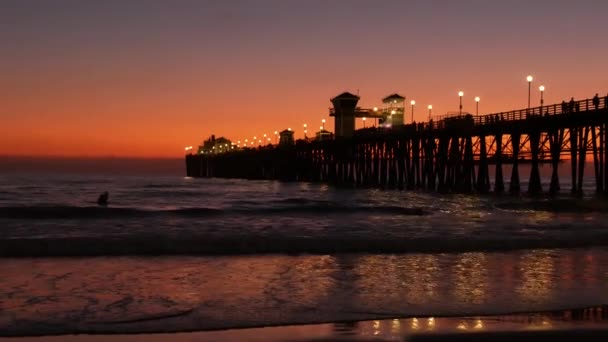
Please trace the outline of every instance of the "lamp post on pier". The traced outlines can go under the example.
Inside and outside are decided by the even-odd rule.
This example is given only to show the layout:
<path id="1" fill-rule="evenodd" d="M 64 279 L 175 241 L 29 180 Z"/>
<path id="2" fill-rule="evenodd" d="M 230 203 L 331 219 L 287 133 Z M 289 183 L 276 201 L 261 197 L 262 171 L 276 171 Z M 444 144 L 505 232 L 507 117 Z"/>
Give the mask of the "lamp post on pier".
<path id="1" fill-rule="evenodd" d="M 545 87 L 546 86 L 542 85 L 539 87 L 540 95 L 541 95 L 540 100 L 540 106 L 542 107 L 544 104 L 544 95 Z"/>
<path id="2" fill-rule="evenodd" d="M 463 109 L 462 102 L 462 97 L 464 96 L 464 92 L 463 91 L 459 91 L 458 94 L 460 101 L 459 110 L 459 114 L 461 117 L 462 113 L 462 107 Z"/>
<path id="3" fill-rule="evenodd" d="M 305 123 L 303 124 L 304 132 L 304 138 L 307 139 L 307 124 Z"/>
<path id="4" fill-rule="evenodd" d="M 476 108 L 476 116 L 480 115 L 479 114 L 479 106 L 480 98 L 478 95 L 476 98 L 475 96 Z"/>
<path id="5" fill-rule="evenodd" d="M 279 143 L 278 142 L 278 131 L 274 131 L 275 139 L 275 144 Z"/>
<path id="6" fill-rule="evenodd" d="M 431 117 L 432 109 L 433 108 L 432 105 L 428 105 L 428 119 L 429 123 L 431 121 Z"/>
<path id="7" fill-rule="evenodd" d="M 363 123 L 363 127 L 366 128 L 366 117 L 363 117 L 362 119 Z"/>
<path id="8" fill-rule="evenodd" d="M 326 121 L 327 120 L 323 119 L 321 120 L 322 124 L 322 130 L 324 130 L 324 125 Z"/>
<path id="9" fill-rule="evenodd" d="M 410 105 L 411 103 L 412 109 L 411 117 L 412 121 L 412 125 L 414 122 L 414 108 L 416 103 L 415 100 L 411 100 Z"/>
<path id="10" fill-rule="evenodd" d="M 531 92 L 531 82 L 533 81 L 533 77 L 530 75 L 528 75 L 526 79 L 528 83 L 528 109 L 530 108 Z"/>
<path id="11" fill-rule="evenodd" d="M 376 127 L 378 124 L 378 119 L 376 118 L 373 122 L 373 126 Z M 378 107 L 375 107 L 373 108 L 374 114 L 378 111 Z"/>

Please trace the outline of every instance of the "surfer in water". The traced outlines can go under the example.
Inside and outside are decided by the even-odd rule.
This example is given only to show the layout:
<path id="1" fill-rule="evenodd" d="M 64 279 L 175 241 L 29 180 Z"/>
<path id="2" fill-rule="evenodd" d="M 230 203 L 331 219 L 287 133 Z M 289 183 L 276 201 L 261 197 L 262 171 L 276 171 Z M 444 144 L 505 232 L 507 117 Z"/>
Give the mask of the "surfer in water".
<path id="1" fill-rule="evenodd" d="M 107 206 L 108 202 L 109 193 L 106 191 L 99 196 L 97 202 L 99 206 Z"/>

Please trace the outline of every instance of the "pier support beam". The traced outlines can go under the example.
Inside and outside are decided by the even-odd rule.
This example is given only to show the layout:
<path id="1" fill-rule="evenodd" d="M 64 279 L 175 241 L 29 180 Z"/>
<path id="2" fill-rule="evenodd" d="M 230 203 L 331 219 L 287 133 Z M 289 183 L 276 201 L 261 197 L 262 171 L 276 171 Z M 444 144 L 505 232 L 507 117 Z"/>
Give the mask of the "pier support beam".
<path id="1" fill-rule="evenodd" d="M 494 191 L 497 193 L 503 193 L 505 189 L 504 184 L 503 174 L 502 167 L 502 158 L 503 160 L 502 151 L 502 134 L 497 134 L 495 137 L 496 150 L 495 155 L 496 162 L 495 173 L 495 184 Z"/>
<path id="2" fill-rule="evenodd" d="M 529 134 L 529 140 L 531 151 L 531 157 L 532 161 L 530 177 L 528 187 L 528 194 L 538 194 L 542 192 L 542 188 L 539 170 L 539 154 L 540 132 L 538 131 L 534 131 Z"/>
<path id="3" fill-rule="evenodd" d="M 599 134 L 598 136 L 596 127 L 591 127 L 592 138 L 591 136 L 592 144 L 593 159 L 594 167 L 594 171 L 596 187 L 596 193 L 600 194 L 603 188 L 602 184 L 603 182 L 603 177 L 600 171 L 599 159 L 598 152 L 598 143 L 597 141 L 598 137 L 601 137 L 601 124 L 599 130 Z"/>
<path id="4" fill-rule="evenodd" d="M 520 184 L 519 171 L 518 169 L 519 159 L 520 141 L 521 133 L 517 132 L 512 134 L 511 138 L 513 155 L 512 158 L 512 172 L 510 185 L 509 190 L 511 194 L 516 194 L 520 193 Z"/>
<path id="5" fill-rule="evenodd" d="M 448 154 L 450 138 L 443 136 L 445 137 L 440 137 L 439 142 L 438 152 L 436 158 L 437 171 L 438 177 L 438 192 L 447 192 L 448 189 L 447 180 L 449 178 L 448 165 Z"/>
<path id="6" fill-rule="evenodd" d="M 427 145 L 426 146 L 426 150 L 425 154 L 427 169 L 426 168 L 427 177 L 426 188 L 429 190 L 435 190 L 436 182 L 436 174 L 435 170 L 436 166 L 434 162 L 435 158 L 435 140 L 433 136 L 429 134 L 426 140 Z"/>
<path id="7" fill-rule="evenodd" d="M 396 158 L 397 156 L 398 172 L 399 175 L 398 180 L 398 188 L 402 191 L 405 187 L 406 180 L 405 157 L 405 142 L 403 138 L 398 140 L 397 153 Z"/>
<path id="8" fill-rule="evenodd" d="M 480 150 L 478 170 L 476 188 L 477 192 L 481 193 L 485 193 L 489 192 L 490 187 L 487 155 L 486 142 L 486 138 L 483 134 L 479 138 L 479 142 Z"/>
<path id="9" fill-rule="evenodd" d="M 600 155 L 602 155 L 601 149 L 603 149 L 603 160 L 600 160 L 600 163 L 603 167 L 604 182 L 603 183 L 604 189 L 604 193 L 608 195 L 608 123 L 604 123 L 600 126 L 603 126 L 603 143 L 600 139 Z M 608 103 L 605 105 L 608 106 Z"/>
<path id="10" fill-rule="evenodd" d="M 582 196 L 583 192 L 583 182 L 587 148 L 588 144 L 589 127 L 582 127 L 580 132 L 579 139 L 579 158 L 578 173 L 577 194 Z"/>
<path id="11" fill-rule="evenodd" d="M 576 193 L 577 177 L 577 162 L 578 140 L 578 128 L 570 128 L 569 131 L 570 150 L 571 156 L 571 193 L 574 194 Z"/>
<path id="12" fill-rule="evenodd" d="M 469 193 L 473 191 L 473 185 L 475 181 L 475 172 L 473 162 L 473 155 L 472 138 L 469 134 L 464 140 L 464 161 L 463 165 L 464 185 L 464 192 Z"/>
<path id="13" fill-rule="evenodd" d="M 462 190 L 463 179 L 462 175 L 461 154 L 461 149 L 460 138 L 456 136 L 451 138 L 450 150 L 448 158 L 448 178 L 447 185 L 450 190 L 458 192 Z"/>
<path id="14" fill-rule="evenodd" d="M 564 129 L 558 129 L 550 132 L 549 135 L 549 139 L 551 156 L 552 172 L 549 190 L 550 194 L 556 194 L 560 189 L 558 168 L 560 159 L 561 152 L 563 144 L 564 136 Z"/>

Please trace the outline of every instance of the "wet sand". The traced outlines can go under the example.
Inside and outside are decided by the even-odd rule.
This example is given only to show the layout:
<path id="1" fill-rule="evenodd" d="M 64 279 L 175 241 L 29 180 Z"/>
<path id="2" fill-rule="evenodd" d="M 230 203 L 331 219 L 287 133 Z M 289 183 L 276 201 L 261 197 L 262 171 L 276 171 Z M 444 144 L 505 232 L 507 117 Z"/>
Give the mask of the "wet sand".
<path id="1" fill-rule="evenodd" d="M 187 331 L 204 331 L 335 322 L 382 320 L 386 319 L 436 316 L 447 317 L 483 315 L 499 315 L 512 312 L 537 312 L 608 304 L 608 251 L 604 249 L 582 249 L 578 250 L 535 250 L 506 253 L 425 254 L 389 255 L 281 256 L 277 255 L 215 258 L 167 256 L 151 258 L 115 257 L 85 258 L 1 259 L 0 265 L 0 337 L 87 333 L 98 334 L 176 333 Z"/>
<path id="2" fill-rule="evenodd" d="M 543 340 L 561 338 L 575 338 L 605 340 L 608 336 L 608 305 L 581 309 L 503 315 L 460 317 L 423 317 L 335 323 L 224 330 L 200 332 L 190 332 L 166 334 L 141 334 L 93 335 L 65 335 L 41 337 L 24 337 L 0 338 L 1 342 L 91 342 L 110 341 L 114 342 L 165 341 L 188 342 L 199 341 L 261 341 L 302 341 L 436 341 L 448 339 L 452 341 L 465 341 L 488 340 L 496 341 L 509 340 Z"/>

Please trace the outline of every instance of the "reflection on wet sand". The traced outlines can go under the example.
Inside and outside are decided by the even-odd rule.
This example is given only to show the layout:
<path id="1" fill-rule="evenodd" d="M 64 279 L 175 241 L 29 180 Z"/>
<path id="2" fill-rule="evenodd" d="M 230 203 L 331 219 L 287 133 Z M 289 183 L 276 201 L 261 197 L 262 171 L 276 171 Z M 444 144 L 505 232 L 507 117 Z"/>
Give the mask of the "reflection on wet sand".
<path id="1" fill-rule="evenodd" d="M 608 307 L 592 307 L 583 309 L 504 315 L 469 317 L 427 317 L 379 320 L 279 327 L 242 329 L 191 333 L 133 335 L 111 335 L 112 342 L 159 342 L 163 341 L 188 342 L 194 341 L 201 342 L 221 341 L 226 342 L 246 341 L 259 342 L 361 341 L 403 341 L 414 340 L 419 337 L 428 337 L 433 341 L 438 340 L 443 341 L 440 337 L 452 334 L 451 336 L 465 336 L 457 340 L 466 340 L 470 333 L 493 333 L 508 332 L 508 334 L 522 333 L 553 332 L 560 335 L 564 331 L 605 331 L 608 326 Z M 71 336 L 55 336 L 40 338 L 12 338 L 9 342 L 99 342 L 108 340 L 108 336 L 100 335 L 73 335 Z M 514 340 L 503 334 L 501 340 Z M 440 339 L 432 339 L 436 335 Z"/>
<path id="2" fill-rule="evenodd" d="M 295 306 L 301 309 L 308 309 L 313 310 L 318 303 L 325 301 L 330 294 L 334 281 L 332 275 L 337 269 L 335 258 L 331 256 L 312 256 L 305 258 L 287 258 L 277 263 L 278 267 L 276 271 L 269 275 L 269 279 L 264 279 L 265 283 L 264 288 L 264 296 L 270 300 L 268 309 L 273 308 L 279 311 L 284 305 Z"/>
<path id="3" fill-rule="evenodd" d="M 158 331 L 159 327 L 171 331 L 357 320 L 414 317 L 409 320 L 381 321 L 373 327 L 375 331 L 412 329 L 422 331 L 440 328 L 444 323 L 436 317 L 428 319 L 429 315 L 466 315 L 545 310 L 556 308 L 585 306 L 608 302 L 608 251 L 601 249 L 585 250 L 534 250 L 503 253 L 372 255 L 223 257 L 219 258 L 196 257 L 55 259 L 0 259 L 0 335 L 84 331 L 109 332 L 143 332 Z M 467 320 L 456 324 L 467 330 L 484 328 L 488 323 Z M 606 314 L 593 311 L 592 317 Z"/>
<path id="4" fill-rule="evenodd" d="M 488 270 L 486 264 L 485 255 L 482 253 L 465 253 L 457 257 L 457 262 L 452 268 L 454 298 L 462 303 L 481 304 L 485 302 Z"/>
<path id="5" fill-rule="evenodd" d="M 399 340 L 404 337 L 422 334 L 445 333 L 460 331 L 465 332 L 490 331 L 511 331 L 547 329 L 580 328 L 608 328 L 608 315 L 606 311 L 608 307 L 603 306 L 580 309 L 505 315 L 469 317 L 435 317 L 364 321 L 352 326 L 351 336 L 373 336 L 385 340 Z"/>
<path id="6" fill-rule="evenodd" d="M 394 306 L 396 302 L 403 306 L 414 305 L 422 305 L 439 301 L 438 292 L 440 269 L 436 256 L 430 255 L 418 254 L 414 255 L 372 255 L 362 256 L 357 259 L 354 269 L 358 280 L 356 284 L 361 302 L 369 305 L 389 307 Z"/>
<path id="7" fill-rule="evenodd" d="M 516 290 L 520 297 L 533 302 L 542 302 L 551 296 L 554 274 L 553 260 L 550 252 L 545 250 L 536 250 L 523 253 L 520 258 L 519 269 L 521 273 L 521 281 L 517 286 Z"/>

